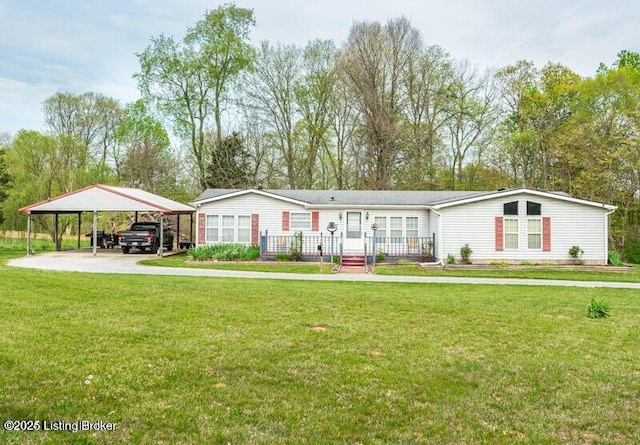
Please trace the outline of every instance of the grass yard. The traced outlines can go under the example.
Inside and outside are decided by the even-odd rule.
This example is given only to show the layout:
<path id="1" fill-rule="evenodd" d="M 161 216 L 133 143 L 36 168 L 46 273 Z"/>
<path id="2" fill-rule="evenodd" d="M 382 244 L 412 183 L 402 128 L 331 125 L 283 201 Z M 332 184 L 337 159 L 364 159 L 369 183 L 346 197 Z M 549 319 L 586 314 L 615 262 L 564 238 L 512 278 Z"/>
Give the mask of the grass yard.
<path id="1" fill-rule="evenodd" d="M 312 263 L 298 262 L 300 263 L 270 261 L 222 262 L 210 262 L 188 261 L 186 254 L 178 254 L 159 259 L 144 260 L 139 263 L 151 266 L 180 267 L 187 268 L 214 269 L 265 272 L 293 273 L 304 274 L 314 274 L 323 273 L 328 274 L 332 273 L 332 266 L 329 261 L 325 262 L 322 269 L 318 263 Z"/>
<path id="2" fill-rule="evenodd" d="M 425 276 L 447 276 L 503 278 L 545 279 L 558 280 L 593 281 L 614 282 L 640 282 L 640 266 L 636 265 L 630 272 L 613 272 L 597 270 L 582 271 L 578 270 L 540 270 L 530 269 L 510 270 L 506 268 L 500 268 L 480 270 L 468 269 L 450 269 L 437 267 L 431 268 L 424 268 L 417 265 L 378 265 L 375 269 L 375 274 L 386 275 Z"/>
<path id="3" fill-rule="evenodd" d="M 616 289 L 585 289 L 542 287 L 349 283 L 138 276 L 98 276 L 87 274 L 31 271 L 0 266 L 0 419 L 114 422 L 116 432 L 7 432 L 0 429 L 0 443 L 337 443 L 606 443 L 631 444 L 640 442 L 640 298 L 637 291 Z M 594 321 L 586 317 L 586 306 L 593 296 L 609 300 L 612 316 Z"/>

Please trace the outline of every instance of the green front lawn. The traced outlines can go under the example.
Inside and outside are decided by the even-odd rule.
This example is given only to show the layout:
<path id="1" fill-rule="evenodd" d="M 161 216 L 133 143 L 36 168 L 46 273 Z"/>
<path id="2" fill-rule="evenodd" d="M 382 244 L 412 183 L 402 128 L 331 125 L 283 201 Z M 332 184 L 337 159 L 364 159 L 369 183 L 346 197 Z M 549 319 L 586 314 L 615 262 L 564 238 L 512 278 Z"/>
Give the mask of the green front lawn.
<path id="1" fill-rule="evenodd" d="M 285 262 L 287 263 L 269 261 L 265 262 L 258 261 L 218 262 L 210 262 L 188 261 L 186 254 L 182 254 L 172 255 L 161 259 L 143 260 L 140 264 L 152 266 L 178 267 L 189 268 L 212 269 L 233 270 L 259 272 L 271 272 L 290 273 L 307 274 L 332 273 L 332 267 L 329 262 L 325 262 L 321 269 L 320 263 L 295 263 Z"/>
<path id="2" fill-rule="evenodd" d="M 456 269 L 437 267 L 430 267 L 424 268 L 417 265 L 386 265 L 382 264 L 375 267 L 375 273 L 382 275 L 434 276 L 473 277 L 502 278 L 544 279 L 557 280 L 594 281 L 623 282 L 640 282 L 640 266 L 636 266 L 629 272 L 612 272 L 597 270 L 582 271 L 578 270 L 546 270 L 524 269 L 516 270 L 499 267 L 492 269 L 479 270 L 473 269 Z"/>
<path id="3" fill-rule="evenodd" d="M 90 274 L 31 271 L 0 266 L 0 419 L 115 422 L 116 432 L 85 433 L 53 432 L 10 433 L 0 430 L 0 443 L 310 443 L 639 443 L 640 437 L 640 375 L 638 356 L 640 332 L 640 301 L 636 290 L 539 287 L 283 281 L 147 276 L 98 276 Z M 586 317 L 586 307 L 592 297 L 608 299 L 612 317 L 595 321 Z"/>

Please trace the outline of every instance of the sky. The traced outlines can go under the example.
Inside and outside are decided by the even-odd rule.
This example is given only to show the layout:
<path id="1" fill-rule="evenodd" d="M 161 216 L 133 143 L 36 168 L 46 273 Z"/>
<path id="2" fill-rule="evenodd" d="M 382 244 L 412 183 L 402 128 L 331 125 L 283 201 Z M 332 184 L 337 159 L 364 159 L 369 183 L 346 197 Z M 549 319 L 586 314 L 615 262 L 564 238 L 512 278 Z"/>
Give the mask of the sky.
<path id="1" fill-rule="evenodd" d="M 622 49 L 640 52 L 640 7 L 635 0 L 536 0 L 320 0 L 236 0 L 236 6 L 253 9 L 256 25 L 251 34 L 252 43 L 257 44 L 263 40 L 303 46 L 312 39 L 331 39 L 339 46 L 345 41 L 353 23 L 360 21 L 384 21 L 401 16 L 407 17 L 420 32 L 427 45 L 439 45 L 456 59 L 466 59 L 481 69 L 503 67 L 522 59 L 531 60 L 540 68 L 550 61 L 562 63 L 583 76 L 593 76 L 600 62 L 611 65 Z M 60 91 L 78 94 L 90 91 L 113 97 L 123 104 L 137 100 L 139 94 L 132 76 L 139 68 L 137 56 L 150 44 L 151 37 L 166 34 L 181 40 L 188 28 L 222 3 L 217 1 L 184 0 L 0 0 L 0 131 L 15 135 L 19 129 L 45 130 L 42 113 L 42 101 Z"/>

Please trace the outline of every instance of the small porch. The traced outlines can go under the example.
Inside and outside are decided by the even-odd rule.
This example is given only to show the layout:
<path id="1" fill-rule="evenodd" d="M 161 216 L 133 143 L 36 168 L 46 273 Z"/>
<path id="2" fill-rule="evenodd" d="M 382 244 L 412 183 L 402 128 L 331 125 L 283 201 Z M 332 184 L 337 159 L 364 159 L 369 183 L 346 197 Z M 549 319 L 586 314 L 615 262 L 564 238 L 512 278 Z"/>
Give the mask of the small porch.
<path id="1" fill-rule="evenodd" d="M 419 262 L 433 262 L 439 260 L 436 256 L 436 240 L 435 233 L 428 237 L 391 237 L 369 236 L 365 233 L 359 244 L 351 243 L 346 247 L 344 233 L 336 233 L 332 235 L 304 235 L 300 232 L 292 235 L 270 235 L 266 232 L 260 232 L 260 257 L 264 260 L 271 260 L 286 259 L 300 261 L 321 261 L 321 259 L 329 260 L 341 265 L 355 258 L 361 259 L 367 265 L 382 261 L 393 262 L 404 259 Z"/>

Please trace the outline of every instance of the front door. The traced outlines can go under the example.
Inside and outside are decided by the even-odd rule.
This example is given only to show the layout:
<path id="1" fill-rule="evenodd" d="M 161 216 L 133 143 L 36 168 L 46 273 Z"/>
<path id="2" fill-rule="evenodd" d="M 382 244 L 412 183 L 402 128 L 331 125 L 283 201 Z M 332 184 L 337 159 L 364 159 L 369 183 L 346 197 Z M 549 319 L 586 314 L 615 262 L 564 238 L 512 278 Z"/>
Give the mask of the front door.
<path id="1" fill-rule="evenodd" d="M 346 251 L 363 251 L 364 247 L 363 243 L 362 218 L 362 212 L 358 211 L 347 211 L 346 214 L 345 240 L 344 249 Z"/>

